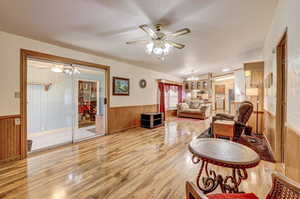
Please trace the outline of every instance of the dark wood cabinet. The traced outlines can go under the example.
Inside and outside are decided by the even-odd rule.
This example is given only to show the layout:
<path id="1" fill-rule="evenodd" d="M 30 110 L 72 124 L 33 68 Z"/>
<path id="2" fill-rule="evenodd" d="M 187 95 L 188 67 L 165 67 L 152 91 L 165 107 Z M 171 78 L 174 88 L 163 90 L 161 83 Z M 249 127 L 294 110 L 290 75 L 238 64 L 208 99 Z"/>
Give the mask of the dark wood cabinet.
<path id="1" fill-rule="evenodd" d="M 164 125 L 164 120 L 163 113 L 142 113 L 141 116 L 141 127 L 146 128 L 150 128 L 150 129 Z"/>

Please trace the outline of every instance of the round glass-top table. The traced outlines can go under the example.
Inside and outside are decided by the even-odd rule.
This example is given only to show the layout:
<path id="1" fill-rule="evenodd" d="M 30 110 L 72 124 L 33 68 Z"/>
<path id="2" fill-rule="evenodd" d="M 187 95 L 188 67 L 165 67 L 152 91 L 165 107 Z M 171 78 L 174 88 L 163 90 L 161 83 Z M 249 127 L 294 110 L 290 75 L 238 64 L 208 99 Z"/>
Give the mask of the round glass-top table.
<path id="1" fill-rule="evenodd" d="M 196 180 L 198 188 L 205 193 L 209 193 L 215 190 L 219 185 L 223 193 L 239 193 L 239 186 L 243 180 L 247 179 L 248 175 L 246 169 L 254 167 L 258 165 L 260 161 L 259 155 L 253 150 L 243 145 L 230 141 L 222 139 L 208 138 L 200 138 L 192 141 L 189 145 L 189 149 L 193 156 L 193 163 L 197 164 L 201 162 L 200 170 Z M 230 168 L 232 169 L 232 175 L 223 177 L 222 175 L 218 174 L 213 170 L 208 168 L 208 163 L 220 166 Z"/>

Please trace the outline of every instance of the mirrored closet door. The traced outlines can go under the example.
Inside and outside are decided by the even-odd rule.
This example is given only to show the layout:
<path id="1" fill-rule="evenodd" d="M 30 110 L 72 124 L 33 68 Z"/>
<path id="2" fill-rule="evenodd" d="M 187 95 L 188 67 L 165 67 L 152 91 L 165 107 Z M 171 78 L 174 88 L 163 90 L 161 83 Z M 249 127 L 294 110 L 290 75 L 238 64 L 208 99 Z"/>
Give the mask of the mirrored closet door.
<path id="1" fill-rule="evenodd" d="M 31 58 L 27 60 L 27 134 L 29 147 L 29 151 L 37 151 L 91 138 L 98 136 L 105 135 L 106 129 L 106 114 L 105 95 L 106 91 L 105 84 L 105 71 L 101 69 L 63 63 L 59 63 Z"/>

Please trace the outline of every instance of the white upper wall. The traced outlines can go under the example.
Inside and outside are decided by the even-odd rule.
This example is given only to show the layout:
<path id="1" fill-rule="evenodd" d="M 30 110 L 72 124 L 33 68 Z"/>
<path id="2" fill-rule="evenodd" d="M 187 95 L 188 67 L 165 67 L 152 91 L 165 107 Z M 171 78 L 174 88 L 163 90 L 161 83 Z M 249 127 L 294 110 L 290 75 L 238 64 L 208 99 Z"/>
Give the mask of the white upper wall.
<path id="1" fill-rule="evenodd" d="M 289 125 L 296 129 L 300 130 L 300 106 L 299 102 L 300 96 L 300 31 L 300 20 L 299 22 L 300 14 L 299 10 L 300 4 L 300 0 L 279 0 L 278 3 L 272 26 L 268 35 L 265 42 L 264 51 L 265 71 L 265 75 L 270 74 L 268 73 L 273 72 L 274 79 L 274 83 L 272 87 L 265 94 L 265 109 L 274 114 L 276 113 L 276 54 L 271 52 L 274 50 L 281 39 L 287 27 L 288 29 L 288 47 L 287 54 L 288 52 L 287 68 L 288 72 L 287 99 L 287 121 Z"/>
<path id="2" fill-rule="evenodd" d="M 0 116 L 18 114 L 20 113 L 20 99 L 14 97 L 14 93 L 20 91 L 20 50 L 21 48 L 40 52 L 84 61 L 111 66 L 111 77 L 116 76 L 124 77 L 130 79 L 130 96 L 111 96 L 110 100 L 111 107 L 120 106 L 147 105 L 157 103 L 157 86 L 156 79 L 166 79 L 176 81 L 182 81 L 182 79 L 166 74 L 146 69 L 112 60 L 65 48 L 34 40 L 3 32 L 0 31 L 0 94 L 1 92 L 0 101 Z M 148 84 L 144 90 L 139 87 L 139 80 L 143 78 L 146 79 Z"/>
<path id="3" fill-rule="evenodd" d="M 242 69 L 234 71 L 234 79 L 235 95 L 235 101 L 244 101 L 245 99 L 246 94 L 245 79 L 244 69 Z"/>

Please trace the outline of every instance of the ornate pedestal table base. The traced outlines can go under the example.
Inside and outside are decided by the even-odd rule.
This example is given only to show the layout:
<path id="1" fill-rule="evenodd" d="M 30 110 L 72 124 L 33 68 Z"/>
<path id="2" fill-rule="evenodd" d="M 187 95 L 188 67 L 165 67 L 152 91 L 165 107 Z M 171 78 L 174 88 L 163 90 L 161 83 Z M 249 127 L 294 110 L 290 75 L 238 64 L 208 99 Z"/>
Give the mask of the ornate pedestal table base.
<path id="1" fill-rule="evenodd" d="M 195 165 L 201 162 L 200 170 L 196 180 L 197 186 L 201 190 L 206 194 L 212 192 L 219 186 L 223 193 L 240 193 L 239 187 L 242 181 L 247 179 L 248 175 L 246 169 L 255 167 L 260 163 L 260 159 L 257 153 L 251 149 L 247 147 L 237 143 L 230 141 L 220 139 L 206 138 L 202 138 L 193 140 L 189 145 L 189 149 L 193 156 L 192 160 Z M 225 176 L 218 174 L 211 168 L 209 168 L 209 164 L 227 168 L 232 170 L 231 175 Z"/>
<path id="2" fill-rule="evenodd" d="M 207 193 L 213 192 L 219 185 L 223 193 L 244 193 L 241 191 L 239 191 L 239 185 L 241 184 L 242 180 L 247 180 L 248 176 L 246 169 L 232 168 L 232 175 L 223 177 L 222 175 L 218 174 L 213 170 L 207 167 L 209 163 L 207 161 L 203 160 L 202 161 L 195 156 L 193 156 L 193 163 L 197 165 L 201 161 L 201 165 L 200 170 L 197 177 L 197 184 L 198 188 L 206 194 Z"/>

